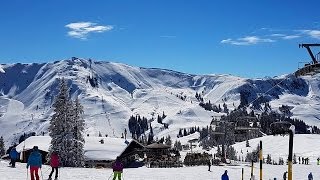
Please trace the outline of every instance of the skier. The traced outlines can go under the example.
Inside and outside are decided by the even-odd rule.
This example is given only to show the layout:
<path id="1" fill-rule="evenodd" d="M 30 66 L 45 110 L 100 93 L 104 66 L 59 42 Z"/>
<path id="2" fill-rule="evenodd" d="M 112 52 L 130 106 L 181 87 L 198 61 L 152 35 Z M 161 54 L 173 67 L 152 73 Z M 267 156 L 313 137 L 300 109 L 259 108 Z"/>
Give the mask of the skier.
<path id="1" fill-rule="evenodd" d="M 209 158 L 207 162 L 208 166 L 208 171 L 212 171 L 210 170 L 211 166 L 211 162 Z"/>
<path id="2" fill-rule="evenodd" d="M 33 152 L 30 155 L 28 159 L 27 166 L 26 165 L 27 169 L 28 169 L 30 165 L 30 172 L 31 180 L 33 180 L 35 179 L 34 176 L 36 177 L 36 180 L 38 180 L 40 179 L 38 173 L 38 169 L 41 168 L 42 164 L 42 157 L 38 150 L 38 146 L 34 146 L 33 148 Z"/>
<path id="3" fill-rule="evenodd" d="M 298 161 L 299 159 L 299 164 L 301 164 L 301 159 L 299 155 Z"/>
<path id="4" fill-rule="evenodd" d="M 59 179 L 58 178 L 58 173 L 59 161 L 59 157 L 57 152 L 53 151 L 50 157 L 50 165 L 52 168 L 51 172 L 49 176 L 48 180 L 52 180 L 52 178 L 51 178 L 54 171 L 55 169 L 55 180 Z"/>
<path id="5" fill-rule="evenodd" d="M 285 171 L 283 175 L 283 180 L 286 180 L 287 174 L 289 172 Z"/>
<path id="6" fill-rule="evenodd" d="M 229 180 L 229 178 L 227 174 L 227 170 L 226 169 L 224 173 L 221 177 L 221 180 Z"/>
<path id="7" fill-rule="evenodd" d="M 121 176 L 123 172 L 123 165 L 120 160 L 120 159 L 119 155 L 116 159 L 116 160 L 112 165 L 114 175 L 113 180 L 117 180 L 116 179 L 118 176 L 118 180 L 121 180 Z"/>
<path id="8" fill-rule="evenodd" d="M 320 165 L 320 158 L 317 158 L 317 165 Z"/>
<path id="9" fill-rule="evenodd" d="M 308 176 L 308 180 L 313 180 L 313 176 L 311 172 L 310 172 Z"/>
<path id="10" fill-rule="evenodd" d="M 9 154 L 11 162 L 10 160 L 10 163 L 12 168 L 15 168 L 15 164 L 19 156 L 19 153 L 17 152 L 15 147 L 13 147 L 10 152 Z"/>

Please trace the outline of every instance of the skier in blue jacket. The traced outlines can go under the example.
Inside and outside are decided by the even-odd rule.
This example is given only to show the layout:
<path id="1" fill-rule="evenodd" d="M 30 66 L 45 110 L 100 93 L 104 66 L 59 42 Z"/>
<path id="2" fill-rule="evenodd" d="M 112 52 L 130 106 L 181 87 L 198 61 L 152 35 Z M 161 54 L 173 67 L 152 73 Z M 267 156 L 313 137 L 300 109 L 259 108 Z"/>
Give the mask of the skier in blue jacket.
<path id="1" fill-rule="evenodd" d="M 226 169 L 224 173 L 221 177 L 221 180 L 229 180 L 229 178 L 227 174 L 227 170 Z"/>
<path id="2" fill-rule="evenodd" d="M 33 147 L 33 151 L 30 155 L 28 159 L 27 166 L 28 169 L 30 165 L 30 168 L 31 180 L 34 180 L 35 179 L 34 176 L 36 177 L 36 180 L 37 180 L 41 179 L 39 178 L 38 169 L 41 168 L 42 164 L 42 156 L 38 150 L 38 147 L 36 146 Z"/>
<path id="3" fill-rule="evenodd" d="M 15 147 L 13 147 L 10 152 L 10 154 L 9 152 L 10 158 L 11 162 L 10 160 L 11 167 L 15 168 L 15 164 L 17 160 L 19 157 L 19 153 L 17 152 Z"/>

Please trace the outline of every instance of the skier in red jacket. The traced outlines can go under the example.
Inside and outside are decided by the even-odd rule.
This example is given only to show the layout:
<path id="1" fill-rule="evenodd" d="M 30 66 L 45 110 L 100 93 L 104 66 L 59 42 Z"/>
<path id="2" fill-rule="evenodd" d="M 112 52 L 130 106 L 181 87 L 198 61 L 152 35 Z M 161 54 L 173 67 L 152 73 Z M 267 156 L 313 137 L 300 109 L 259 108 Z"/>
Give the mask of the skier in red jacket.
<path id="1" fill-rule="evenodd" d="M 51 178 L 54 171 L 55 169 L 55 180 L 59 179 L 58 178 L 58 172 L 59 162 L 59 158 L 58 153 L 54 151 L 54 153 L 53 151 L 50 157 L 50 165 L 52 168 L 51 172 L 49 176 L 48 180 L 52 180 L 52 178 Z"/>

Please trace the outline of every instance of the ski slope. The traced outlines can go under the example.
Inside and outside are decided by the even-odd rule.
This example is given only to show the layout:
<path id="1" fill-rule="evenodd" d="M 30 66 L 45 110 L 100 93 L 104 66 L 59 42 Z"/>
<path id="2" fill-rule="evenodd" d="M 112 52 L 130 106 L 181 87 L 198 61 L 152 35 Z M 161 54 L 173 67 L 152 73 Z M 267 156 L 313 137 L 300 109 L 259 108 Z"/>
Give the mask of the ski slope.
<path id="1" fill-rule="evenodd" d="M 250 147 L 246 147 L 246 141 L 234 144 L 233 146 L 238 153 L 238 155 L 245 159 L 247 152 L 251 152 L 256 149 L 261 140 L 263 144 L 263 157 L 266 158 L 269 153 L 273 159 L 277 162 L 281 156 L 285 161 L 288 157 L 289 141 L 289 136 L 283 136 L 277 135 L 279 136 L 266 136 L 249 140 Z M 296 156 L 298 161 L 298 157 L 305 158 L 309 157 L 310 161 L 316 163 L 317 158 L 320 158 L 320 135 L 312 134 L 295 134 L 293 140 L 293 152 Z"/>
<path id="2" fill-rule="evenodd" d="M 214 179 L 217 180 L 221 179 L 221 175 L 227 170 L 229 175 L 229 179 L 234 180 L 241 179 L 241 172 L 244 167 L 244 179 L 249 179 L 251 168 L 247 165 L 242 165 L 238 166 L 212 166 L 210 173 L 207 166 L 186 167 L 178 168 L 147 168 L 145 167 L 129 169 L 124 169 L 123 178 L 125 180 L 197 180 L 210 180 Z M 60 180 L 111 180 L 110 176 L 112 175 L 112 169 L 77 168 L 60 168 Z M 0 180 L 18 180 L 27 179 L 27 173 L 26 164 L 17 163 L 16 168 L 7 167 L 9 162 L 0 160 Z M 293 180 L 300 180 L 307 179 L 308 174 L 312 172 L 315 180 L 320 178 L 319 166 L 314 164 L 310 165 L 293 165 Z M 282 179 L 283 172 L 287 170 L 287 166 L 281 166 L 263 165 L 263 179 L 266 180 L 272 179 L 276 177 L 278 180 Z M 42 180 L 41 173 L 44 179 L 48 178 L 51 168 L 45 165 L 44 165 L 39 173 Z M 254 174 L 257 180 L 259 176 L 259 165 L 255 163 L 254 170 Z"/>

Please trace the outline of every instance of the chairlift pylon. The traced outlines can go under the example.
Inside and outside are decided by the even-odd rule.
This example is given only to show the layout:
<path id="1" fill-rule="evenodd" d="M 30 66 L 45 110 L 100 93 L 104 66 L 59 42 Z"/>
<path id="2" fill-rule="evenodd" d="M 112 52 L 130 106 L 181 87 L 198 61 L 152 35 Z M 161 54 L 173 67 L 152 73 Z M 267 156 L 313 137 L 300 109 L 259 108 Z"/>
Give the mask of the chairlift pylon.
<path id="1" fill-rule="evenodd" d="M 312 75 L 319 73 L 320 73 L 320 64 L 318 60 L 318 54 L 320 53 L 316 53 L 316 57 L 313 53 L 310 47 L 319 47 L 320 45 L 320 44 L 299 44 L 299 48 L 306 48 L 310 56 L 312 61 L 310 63 L 306 63 L 303 67 L 299 69 L 295 72 L 295 76 L 299 76 Z"/>

